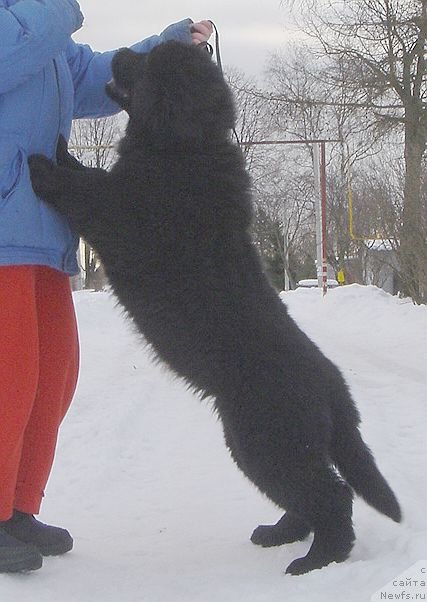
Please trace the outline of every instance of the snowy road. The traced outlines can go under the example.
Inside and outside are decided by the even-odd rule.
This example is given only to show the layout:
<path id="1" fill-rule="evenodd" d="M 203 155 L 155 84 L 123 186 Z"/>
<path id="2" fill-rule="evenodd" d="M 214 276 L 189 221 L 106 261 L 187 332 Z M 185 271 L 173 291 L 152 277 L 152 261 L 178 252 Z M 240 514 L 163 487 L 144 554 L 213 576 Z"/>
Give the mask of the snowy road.
<path id="1" fill-rule="evenodd" d="M 249 542 L 250 531 L 260 522 L 275 521 L 281 513 L 246 481 L 232 463 L 223 444 L 221 430 L 206 402 L 202 404 L 160 367 L 152 363 L 143 343 L 132 331 L 108 295 L 83 292 L 75 295 L 82 345 L 82 373 L 75 401 L 63 426 L 58 454 L 40 518 L 69 528 L 75 539 L 75 550 L 62 558 L 46 558 L 43 569 L 30 575 L 0 576 L 0 602 L 270 602 L 286 600 L 292 602 L 367 602 L 378 588 L 427 555 L 426 480 L 427 382 L 427 309 L 397 300 L 372 287 L 352 286 L 330 291 L 323 301 L 314 290 L 302 290 L 284 295 L 291 312 L 303 328 L 342 369 L 351 386 L 363 418 L 363 433 L 401 502 L 404 513 L 403 525 L 396 525 L 357 499 L 355 506 L 356 545 L 349 560 L 302 577 L 285 576 L 282 571 L 292 559 L 307 552 L 309 541 L 273 549 L 259 549 Z"/>

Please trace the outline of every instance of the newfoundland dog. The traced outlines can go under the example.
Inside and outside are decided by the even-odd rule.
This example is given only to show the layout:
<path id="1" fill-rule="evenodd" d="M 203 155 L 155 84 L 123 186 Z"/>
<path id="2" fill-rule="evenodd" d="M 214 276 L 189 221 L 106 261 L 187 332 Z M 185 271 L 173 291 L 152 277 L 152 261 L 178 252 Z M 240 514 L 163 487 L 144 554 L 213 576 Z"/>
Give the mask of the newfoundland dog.
<path id="1" fill-rule="evenodd" d="M 271 500 L 286 512 L 276 525 L 260 525 L 252 534 L 252 542 L 267 547 L 305 539 L 312 531 L 315 535 L 307 555 L 292 562 L 286 572 L 297 575 L 347 559 L 355 539 L 352 523 L 353 491 L 394 521 L 401 521 L 400 506 L 359 433 L 359 414 L 340 371 L 297 326 L 266 277 L 259 256 L 250 236 L 252 213 L 250 182 L 241 152 L 229 136 L 236 120 L 231 93 L 222 75 L 207 52 L 197 47 L 169 41 L 143 56 L 125 48 L 115 55 L 107 93 L 130 114 L 126 133 L 119 146 L 119 158 L 111 171 L 82 168 L 67 152 L 63 139 L 58 146 L 58 166 L 40 155 L 29 158 L 34 191 L 68 218 L 75 230 L 93 246 L 101 258 L 115 294 L 160 359 L 201 395 L 213 398 L 215 409 L 222 422 L 226 444 L 239 468 Z"/>

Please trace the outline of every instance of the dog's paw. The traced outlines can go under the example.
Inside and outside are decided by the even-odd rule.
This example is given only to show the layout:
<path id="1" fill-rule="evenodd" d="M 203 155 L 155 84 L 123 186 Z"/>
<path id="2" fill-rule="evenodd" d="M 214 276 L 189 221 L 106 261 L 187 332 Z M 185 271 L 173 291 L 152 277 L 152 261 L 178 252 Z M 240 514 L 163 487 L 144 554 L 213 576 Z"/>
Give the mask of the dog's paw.
<path id="1" fill-rule="evenodd" d="M 311 530 L 310 526 L 298 515 L 292 512 L 286 512 L 275 525 L 261 525 L 256 528 L 252 534 L 251 540 L 254 544 L 268 547 L 277 546 L 303 540 L 308 536 Z"/>
<path id="2" fill-rule="evenodd" d="M 350 553 L 345 553 L 334 555 L 330 555 L 326 554 L 322 557 L 314 557 L 308 553 L 305 557 L 299 558 L 291 562 L 286 569 L 285 573 L 296 576 L 305 574 L 314 570 L 323 568 L 334 562 L 339 563 L 344 562 L 348 557 Z"/>
<path id="3" fill-rule="evenodd" d="M 53 162 L 43 155 L 31 155 L 28 159 L 31 181 L 33 189 L 37 196 L 46 200 L 50 200 L 51 195 L 55 195 L 56 183 L 55 175 L 56 167 Z"/>
<path id="4" fill-rule="evenodd" d="M 310 534 L 310 528 L 302 524 L 300 529 L 294 528 L 282 528 L 277 525 L 259 525 L 253 532 L 250 539 L 253 544 L 265 547 L 272 547 L 292 543 L 303 540 Z"/>

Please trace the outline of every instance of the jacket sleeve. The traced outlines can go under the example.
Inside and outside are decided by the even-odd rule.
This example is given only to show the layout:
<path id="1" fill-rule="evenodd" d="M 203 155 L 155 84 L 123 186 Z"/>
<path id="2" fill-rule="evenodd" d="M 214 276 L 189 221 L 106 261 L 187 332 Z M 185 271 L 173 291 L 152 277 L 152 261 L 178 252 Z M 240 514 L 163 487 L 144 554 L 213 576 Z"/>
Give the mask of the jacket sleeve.
<path id="1" fill-rule="evenodd" d="M 116 50 L 101 53 L 93 51 L 89 46 L 77 44 L 70 40 L 67 50 L 67 59 L 73 79 L 75 92 L 74 105 L 74 118 L 93 118 L 102 117 L 114 114 L 121 110 L 119 106 L 109 98 L 105 92 L 105 85 L 111 78 L 111 62 Z M 149 52 L 152 48 L 160 43 L 171 39 L 191 43 L 191 37 L 190 26 L 193 20 L 185 19 L 168 27 L 159 35 L 154 35 L 129 47 L 138 52 Z"/>
<path id="2" fill-rule="evenodd" d="M 72 33 L 81 27 L 83 20 L 83 16 L 76 0 L 21 0 L 9 7 L 0 7 L 0 94 L 12 90 L 42 69 L 48 62 L 65 49 Z"/>

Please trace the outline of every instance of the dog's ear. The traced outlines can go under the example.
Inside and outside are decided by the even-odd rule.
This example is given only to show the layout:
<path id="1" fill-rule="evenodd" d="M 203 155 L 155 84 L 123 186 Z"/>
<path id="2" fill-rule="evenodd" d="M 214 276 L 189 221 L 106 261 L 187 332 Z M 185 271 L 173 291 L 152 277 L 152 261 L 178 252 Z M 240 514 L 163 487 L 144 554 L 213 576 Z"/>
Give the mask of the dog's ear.
<path id="1" fill-rule="evenodd" d="M 129 110 L 130 102 L 137 76 L 138 70 L 142 69 L 147 55 L 135 52 L 128 48 L 122 48 L 116 52 L 112 60 L 112 79 L 106 84 L 106 93 L 121 106 L 124 110 Z"/>
<path id="2" fill-rule="evenodd" d="M 210 138 L 227 135 L 229 129 L 234 126 L 234 106 L 230 91 L 221 73 L 206 51 L 193 46 L 173 42 L 169 42 L 155 48 L 148 56 L 144 68 L 144 76 L 135 83 L 132 117 L 137 120 L 138 126 L 159 142 L 188 144 L 206 141 Z"/>

